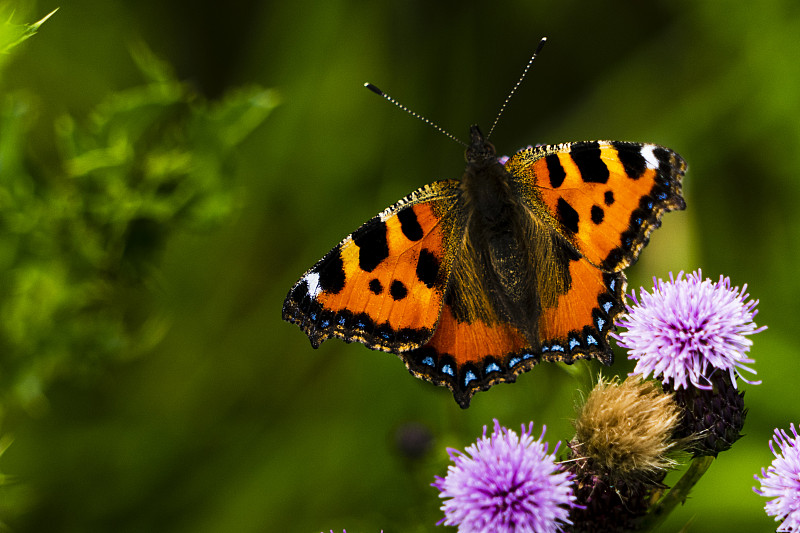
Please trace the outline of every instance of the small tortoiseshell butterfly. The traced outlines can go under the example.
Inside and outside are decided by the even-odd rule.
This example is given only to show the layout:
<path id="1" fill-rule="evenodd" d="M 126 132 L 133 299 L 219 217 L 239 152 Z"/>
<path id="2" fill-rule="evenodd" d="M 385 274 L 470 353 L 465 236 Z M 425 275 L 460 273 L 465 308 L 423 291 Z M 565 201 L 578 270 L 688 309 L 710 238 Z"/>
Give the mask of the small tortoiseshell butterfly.
<path id="1" fill-rule="evenodd" d="M 465 409 L 474 393 L 501 382 L 510 382 L 542 360 L 566 362 L 595 357 L 608 366 L 614 358 L 608 339 L 615 318 L 622 310 L 626 279 L 623 269 L 634 263 L 665 211 L 685 209 L 680 187 L 687 163 L 676 153 L 659 145 L 613 141 L 585 141 L 525 148 L 503 163 L 477 125 L 472 125 L 465 157 L 467 164 L 462 179 L 438 181 L 422 187 L 375 216 L 342 241 L 301 277 L 290 291 L 283 305 L 283 318 L 300 326 L 316 349 L 329 336 L 362 343 L 369 348 L 397 354 L 414 376 L 451 389 L 458 404 Z"/>

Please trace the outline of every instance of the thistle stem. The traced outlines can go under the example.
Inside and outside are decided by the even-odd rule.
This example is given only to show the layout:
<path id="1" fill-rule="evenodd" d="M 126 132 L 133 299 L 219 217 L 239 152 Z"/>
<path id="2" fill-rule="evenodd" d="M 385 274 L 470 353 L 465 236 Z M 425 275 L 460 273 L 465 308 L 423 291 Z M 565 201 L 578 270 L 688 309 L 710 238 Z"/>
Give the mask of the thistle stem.
<path id="1" fill-rule="evenodd" d="M 706 472 L 714 460 L 714 456 L 703 456 L 694 458 L 689 467 L 677 483 L 655 504 L 650 509 L 639 524 L 638 530 L 643 531 L 653 531 L 660 526 L 678 504 L 683 502 L 687 499 L 692 488 Z"/>

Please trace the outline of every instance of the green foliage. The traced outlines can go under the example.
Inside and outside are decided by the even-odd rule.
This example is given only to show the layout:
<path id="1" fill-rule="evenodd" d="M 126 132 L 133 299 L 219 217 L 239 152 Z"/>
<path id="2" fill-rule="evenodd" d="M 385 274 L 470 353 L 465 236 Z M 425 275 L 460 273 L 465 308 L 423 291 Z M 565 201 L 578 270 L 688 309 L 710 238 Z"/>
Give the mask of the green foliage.
<path id="1" fill-rule="evenodd" d="M 38 30 L 40 26 L 56 12 L 58 8 L 52 11 L 47 15 L 35 23 L 29 24 L 17 24 L 12 22 L 13 10 L 9 3 L 4 3 L 0 5 L 0 54 L 7 54 L 15 47 L 34 35 Z"/>
<path id="2" fill-rule="evenodd" d="M 797 321 L 800 169 L 800 64 L 795 55 L 800 13 L 795 0 L 768 0 L 760 3 L 668 1 L 644 2 L 361 2 L 357 1 L 239 2 L 209 8 L 159 0 L 38 0 L 37 11 L 15 11 L 17 20 L 33 20 L 61 5 L 36 35 L 0 58 L 0 231 L 0 391 L 9 407 L 21 403 L 37 416 L 5 416 L 0 431 L 15 438 L 0 459 L 0 471 L 22 482 L 18 493 L 0 485 L 0 515 L 15 531 L 236 532 L 287 531 L 409 532 L 452 531 L 435 525 L 442 515 L 431 480 L 447 470 L 446 446 L 464 449 L 494 417 L 509 427 L 547 424 L 548 440 L 570 440 L 573 409 L 585 368 L 545 365 L 476 397 L 469 410 L 461 410 L 446 390 L 415 380 L 395 356 L 332 340 L 314 351 L 298 328 L 280 321 L 280 306 L 291 284 L 342 237 L 395 200 L 432 180 L 457 178 L 463 170 L 463 149 L 360 87 L 369 80 L 462 139 L 473 122 L 486 128 L 542 35 L 550 40 L 493 133 L 493 143 L 504 155 L 528 144 L 607 138 L 664 144 L 687 158 L 686 211 L 669 213 L 637 264 L 627 270 L 631 290 L 670 273 L 699 268 L 712 279 L 723 273 L 761 300 L 758 322 L 770 326 L 752 349 L 762 386 L 747 386 L 745 437 L 716 462 L 662 529 L 676 532 L 693 520 L 691 531 L 775 531 L 752 487 L 754 475 L 773 458 L 766 444 L 774 430 L 797 418 Z M 425 425 L 434 444 L 423 459 L 404 457 L 394 444 L 405 422 Z M 270 92 L 229 89 L 251 81 L 280 87 L 281 111 L 240 143 L 275 100 Z M 604 374 L 625 374 L 631 367 L 622 351 Z M 147 42 L 178 74 L 168 68 L 132 42 Z"/>
<path id="3" fill-rule="evenodd" d="M 99 368 L 110 360 L 130 357 L 151 347 L 165 331 L 165 317 L 153 316 L 139 287 L 152 275 L 151 266 L 174 231 L 215 227 L 237 209 L 240 200 L 233 179 L 232 152 L 264 119 L 276 103 L 272 92 L 256 88 L 234 90 L 218 102 L 208 102 L 187 84 L 179 82 L 168 65 L 140 44 L 132 48 L 132 55 L 145 78 L 144 85 L 110 95 L 85 118 L 61 117 L 56 124 L 56 139 L 61 159 L 61 171 L 48 171 L 37 165 L 37 149 L 30 144 L 31 102 L 21 92 L 0 95 L 0 293 L 0 392 L 3 404 L 35 409 L 52 378 Z M 16 26 L 19 41 L 34 33 L 43 20 L 31 26 Z"/>

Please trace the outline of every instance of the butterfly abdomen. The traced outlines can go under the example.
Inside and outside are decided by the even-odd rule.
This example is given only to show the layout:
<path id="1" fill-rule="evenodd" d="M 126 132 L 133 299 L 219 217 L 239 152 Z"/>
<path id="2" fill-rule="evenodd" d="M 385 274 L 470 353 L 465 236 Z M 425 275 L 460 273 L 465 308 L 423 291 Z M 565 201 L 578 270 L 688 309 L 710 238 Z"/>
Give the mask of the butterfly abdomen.
<path id="1" fill-rule="evenodd" d="M 553 232 L 536 223 L 513 187 L 513 179 L 497 159 L 493 147 L 483 139 L 477 127 L 472 128 L 472 143 L 467 152 L 467 166 L 460 185 L 464 215 L 464 237 L 453 266 L 453 281 L 449 299 L 456 320 L 466 323 L 481 320 L 488 324 L 504 323 L 514 326 L 526 340 L 527 346 L 537 351 L 539 343 L 539 324 L 543 307 L 556 305 L 553 296 L 542 302 L 539 286 L 553 286 L 551 273 L 554 269 L 554 253 Z"/>

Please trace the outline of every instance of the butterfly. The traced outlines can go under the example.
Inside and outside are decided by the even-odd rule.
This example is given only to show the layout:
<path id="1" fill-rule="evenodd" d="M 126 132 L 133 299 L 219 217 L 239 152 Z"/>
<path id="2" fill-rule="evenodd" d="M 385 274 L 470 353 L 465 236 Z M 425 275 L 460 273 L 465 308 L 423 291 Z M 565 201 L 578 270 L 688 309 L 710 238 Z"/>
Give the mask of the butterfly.
<path id="1" fill-rule="evenodd" d="M 570 364 L 579 359 L 596 358 L 610 366 L 614 357 L 608 340 L 616 316 L 622 312 L 626 280 L 624 269 L 635 262 L 666 211 L 685 209 L 680 184 L 688 166 L 678 154 L 659 145 L 616 141 L 584 141 L 524 148 L 503 161 L 476 124 L 472 126 L 465 154 L 466 168 L 460 180 L 442 180 L 423 186 L 367 221 L 310 268 L 290 290 L 283 304 L 283 319 L 299 326 L 315 348 L 331 336 L 397 355 L 414 376 L 450 389 L 461 408 L 467 408 L 474 393 L 502 382 L 511 382 L 541 361 L 559 361 Z"/>

